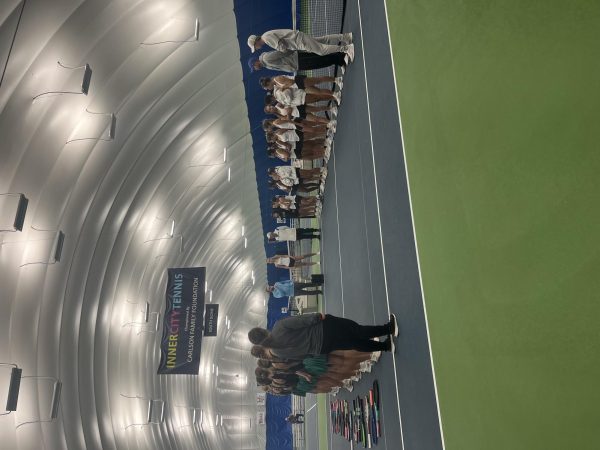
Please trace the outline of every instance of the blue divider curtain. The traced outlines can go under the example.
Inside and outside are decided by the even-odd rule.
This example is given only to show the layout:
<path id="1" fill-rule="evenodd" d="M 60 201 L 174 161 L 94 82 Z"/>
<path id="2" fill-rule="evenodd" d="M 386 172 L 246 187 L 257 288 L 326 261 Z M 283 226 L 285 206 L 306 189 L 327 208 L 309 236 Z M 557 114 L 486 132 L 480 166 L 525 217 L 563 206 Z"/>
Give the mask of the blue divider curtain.
<path id="1" fill-rule="evenodd" d="M 259 77 L 279 74 L 265 69 L 258 72 L 251 73 L 247 63 L 252 54 L 247 44 L 247 39 L 250 34 L 259 35 L 268 30 L 282 28 L 292 28 L 292 3 L 284 0 L 234 0 L 234 11 L 237 23 L 237 31 L 249 119 L 253 144 L 254 158 L 262 222 L 265 233 L 272 230 L 279 225 L 271 216 L 271 197 L 277 193 L 268 189 L 267 167 L 285 164 L 278 160 L 270 159 L 266 156 L 266 142 L 261 122 L 265 118 L 264 107 L 265 92 L 259 84 Z M 291 426 L 284 420 L 291 411 L 291 401 L 289 396 L 282 397 L 267 395 L 266 410 L 267 450 L 281 450 L 292 449 L 292 437 Z M 276 321 L 289 313 L 282 313 L 281 307 L 287 307 L 287 299 L 276 299 L 271 296 L 268 303 L 267 324 L 269 330 Z M 267 275 L 269 283 L 289 278 L 289 272 L 269 265 Z M 267 255 L 287 252 L 286 244 L 268 244 L 265 238 L 265 246 Z"/>

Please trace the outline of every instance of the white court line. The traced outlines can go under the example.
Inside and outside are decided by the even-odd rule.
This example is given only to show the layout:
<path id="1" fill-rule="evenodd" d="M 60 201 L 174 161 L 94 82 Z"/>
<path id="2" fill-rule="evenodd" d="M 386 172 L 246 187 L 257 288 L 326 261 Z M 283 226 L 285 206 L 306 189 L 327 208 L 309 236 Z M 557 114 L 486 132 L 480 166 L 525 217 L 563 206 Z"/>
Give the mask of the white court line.
<path id="1" fill-rule="evenodd" d="M 364 184 L 364 179 L 362 175 L 363 171 L 362 157 L 359 154 L 359 159 L 361 178 L 361 188 L 363 203 L 363 219 L 365 234 L 365 238 L 367 250 L 367 256 L 369 279 L 370 294 L 371 300 L 372 310 L 373 324 L 376 325 L 374 301 L 373 290 L 373 285 L 371 265 L 370 252 L 366 211 L 366 204 Z"/>
<path id="2" fill-rule="evenodd" d="M 360 0 L 358 0 L 358 8 L 361 43 L 361 48 L 363 59 L 363 64 L 367 102 L 368 115 L 369 135 L 371 143 L 371 149 L 373 168 L 376 203 L 382 260 L 383 271 L 385 291 L 388 314 L 391 313 L 389 301 L 389 297 L 383 240 L 378 192 L 377 178 L 376 173 L 376 165 L 374 153 L 374 147 L 372 133 L 372 127 L 370 107 L 367 73 L 364 45 L 362 23 Z M 402 448 L 405 449 L 401 410 L 399 397 L 398 380 L 395 355 L 392 352 L 397 402 L 398 407 L 400 431 L 401 433 Z"/>
<path id="3" fill-rule="evenodd" d="M 345 317 L 344 289 L 343 286 L 343 276 L 341 254 L 341 240 L 340 236 L 339 215 L 338 201 L 337 186 L 337 177 L 335 161 L 335 144 L 332 144 L 331 156 L 333 160 L 333 170 L 335 178 L 334 184 L 335 198 L 336 212 L 337 230 L 338 250 L 339 260 L 340 278 L 341 290 L 342 312 L 342 316 Z"/>
<path id="4" fill-rule="evenodd" d="M 307 410 L 306 410 L 304 414 L 305 414 L 309 412 L 318 405 L 317 404 L 316 402 L 313 406 L 312 406 Z"/>
<path id="5" fill-rule="evenodd" d="M 321 273 L 324 274 L 326 269 L 325 264 L 325 255 L 322 243 L 323 241 L 323 236 L 322 215 L 318 219 L 319 234 L 320 236 L 319 243 L 319 247 L 321 266 Z M 326 312 L 326 305 L 325 284 L 322 289 L 323 293 L 321 296 L 323 314 Z"/>
<path id="6" fill-rule="evenodd" d="M 401 139 L 405 170 L 411 217 L 415 246 L 421 294 L 424 312 L 429 352 L 431 363 L 438 418 L 442 443 L 442 448 L 445 450 L 444 434 L 442 424 L 438 393 L 434 364 L 432 353 L 431 343 L 423 285 L 416 232 L 414 220 L 412 201 L 406 155 L 400 108 L 396 74 L 395 69 L 390 30 L 387 7 L 387 1 L 384 0 L 384 3 L 390 54 L 394 79 L 394 86 L 398 111 L 398 115 L 401 133 Z"/>

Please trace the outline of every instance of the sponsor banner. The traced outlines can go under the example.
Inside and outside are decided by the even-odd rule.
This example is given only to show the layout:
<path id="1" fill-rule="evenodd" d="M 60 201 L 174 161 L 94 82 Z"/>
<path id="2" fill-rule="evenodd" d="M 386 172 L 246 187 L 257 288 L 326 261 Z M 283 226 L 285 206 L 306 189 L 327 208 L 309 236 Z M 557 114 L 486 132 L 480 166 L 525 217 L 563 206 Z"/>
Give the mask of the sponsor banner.
<path id="1" fill-rule="evenodd" d="M 256 402 L 257 406 L 265 406 L 266 402 L 266 393 L 262 392 L 263 393 L 256 393 Z"/>
<path id="2" fill-rule="evenodd" d="M 206 270 L 203 266 L 196 268 L 169 268 L 166 295 L 166 307 L 163 322 L 163 331 L 161 343 L 161 357 L 158 374 L 198 374 L 200 361 L 202 334 L 202 314 L 204 310 L 204 290 Z"/>
<path id="3" fill-rule="evenodd" d="M 205 308 L 204 323 L 204 336 L 217 336 L 218 317 L 219 305 L 217 304 L 207 304 Z"/>

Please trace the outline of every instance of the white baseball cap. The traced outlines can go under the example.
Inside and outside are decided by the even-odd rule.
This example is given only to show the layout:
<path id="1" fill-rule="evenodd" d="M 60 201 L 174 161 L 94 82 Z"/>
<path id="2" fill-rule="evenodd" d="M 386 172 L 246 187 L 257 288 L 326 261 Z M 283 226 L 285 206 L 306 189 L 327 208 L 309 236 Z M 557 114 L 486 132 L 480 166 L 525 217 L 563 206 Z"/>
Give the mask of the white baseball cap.
<path id="1" fill-rule="evenodd" d="M 250 35 L 248 39 L 247 43 L 250 48 L 252 53 L 256 52 L 255 51 L 255 49 L 254 45 L 256 41 L 259 38 L 255 35 Z"/>

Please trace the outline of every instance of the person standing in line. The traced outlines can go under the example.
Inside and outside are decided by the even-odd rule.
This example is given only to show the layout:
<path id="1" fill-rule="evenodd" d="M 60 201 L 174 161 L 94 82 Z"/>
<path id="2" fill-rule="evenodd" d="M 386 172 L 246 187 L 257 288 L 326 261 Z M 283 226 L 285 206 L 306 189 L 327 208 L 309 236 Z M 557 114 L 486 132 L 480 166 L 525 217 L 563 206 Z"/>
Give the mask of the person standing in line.
<path id="1" fill-rule="evenodd" d="M 352 33 L 326 35 L 317 37 L 308 35 L 299 30 L 285 29 L 274 29 L 266 32 L 259 36 L 250 34 L 247 43 L 252 53 L 266 45 L 275 50 L 282 52 L 290 50 L 296 50 L 313 53 L 320 56 L 336 53 L 347 53 L 352 61 L 354 57 L 354 46 L 352 43 Z"/>
<path id="2" fill-rule="evenodd" d="M 305 240 L 320 239 L 320 230 L 316 228 L 294 228 L 286 226 L 280 226 L 273 231 L 266 234 L 269 243 L 280 242 L 284 242 Z"/>
<path id="3" fill-rule="evenodd" d="M 267 258 L 265 262 L 273 264 L 278 268 L 289 269 L 296 267 L 302 267 L 315 265 L 321 262 L 304 261 L 310 258 L 319 254 L 320 253 L 311 253 L 306 255 L 281 255 L 277 254 Z"/>
<path id="4" fill-rule="evenodd" d="M 343 82 L 341 77 L 332 77 L 328 76 L 316 77 L 310 77 L 303 75 L 290 76 L 284 75 L 279 75 L 274 77 L 261 77 L 259 81 L 260 85 L 266 90 L 273 90 L 275 87 L 280 88 L 294 88 L 305 89 L 311 87 L 316 87 L 322 83 L 331 83 L 340 90 L 343 86 Z"/>
<path id="5" fill-rule="evenodd" d="M 383 325 L 375 326 L 369 326 L 361 325 L 352 320 L 327 314 L 315 313 L 287 317 L 277 321 L 270 332 L 264 328 L 256 327 L 248 331 L 248 337 L 251 343 L 265 347 L 276 357 L 291 359 L 302 359 L 309 355 L 328 354 L 337 350 L 355 350 L 363 352 L 385 351 L 395 353 L 394 338 L 398 337 L 398 329 L 395 315 L 391 313 L 389 322 Z M 382 336 L 388 336 L 388 339 L 382 342 L 373 339 Z"/>
<path id="6" fill-rule="evenodd" d="M 290 414 L 285 420 L 291 424 L 303 424 L 304 422 L 304 414 L 300 413 L 295 413 L 297 414 Z"/>
<path id="7" fill-rule="evenodd" d="M 252 72 L 266 68 L 271 70 L 295 73 L 295 72 L 325 68 L 334 65 L 341 66 L 343 69 L 352 61 L 347 54 L 340 52 L 321 56 L 317 54 L 293 50 L 283 52 L 273 51 L 261 53 L 259 57 L 250 57 L 248 60 L 248 66 Z"/>
<path id="8" fill-rule="evenodd" d="M 276 298 L 290 297 L 302 295 L 312 295 L 323 294 L 322 290 L 318 289 L 310 289 L 313 288 L 318 288 L 323 285 L 319 283 L 308 283 L 296 282 L 292 280 L 287 280 L 276 282 L 272 285 L 267 285 L 266 291 L 272 294 Z"/>

